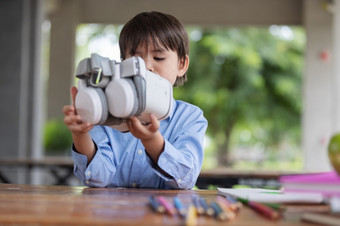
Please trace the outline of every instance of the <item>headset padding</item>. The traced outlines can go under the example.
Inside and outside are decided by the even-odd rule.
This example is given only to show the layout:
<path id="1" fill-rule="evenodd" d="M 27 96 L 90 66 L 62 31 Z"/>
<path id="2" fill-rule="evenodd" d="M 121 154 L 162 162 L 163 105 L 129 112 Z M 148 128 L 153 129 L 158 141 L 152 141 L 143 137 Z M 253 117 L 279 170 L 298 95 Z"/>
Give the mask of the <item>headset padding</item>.
<path id="1" fill-rule="evenodd" d="M 106 96 L 104 92 L 101 88 L 92 88 L 95 90 L 99 97 L 101 102 L 102 110 L 102 115 L 100 121 L 99 120 L 98 124 L 105 124 L 106 121 L 108 117 L 108 106 Z"/>
<path id="2" fill-rule="evenodd" d="M 138 95 L 136 89 L 136 87 L 132 79 L 128 78 L 123 79 L 128 82 L 128 83 L 131 87 L 132 93 L 133 91 L 134 101 L 134 105 L 132 110 L 129 116 L 129 117 L 133 116 L 137 114 L 139 108 L 139 104 Z"/>
<path id="3" fill-rule="evenodd" d="M 146 103 L 146 83 L 145 79 L 141 76 L 134 76 L 133 81 L 134 79 L 134 84 L 136 88 L 138 103 L 138 108 L 136 111 L 136 115 L 138 115 L 142 113 L 145 109 Z"/>

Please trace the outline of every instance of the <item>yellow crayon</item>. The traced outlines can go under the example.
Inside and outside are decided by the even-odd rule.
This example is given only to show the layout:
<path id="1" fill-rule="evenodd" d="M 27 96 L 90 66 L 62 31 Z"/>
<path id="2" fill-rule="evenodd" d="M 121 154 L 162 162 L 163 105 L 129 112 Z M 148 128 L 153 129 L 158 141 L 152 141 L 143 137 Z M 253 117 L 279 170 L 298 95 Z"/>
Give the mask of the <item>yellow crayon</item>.
<path id="1" fill-rule="evenodd" d="M 197 211 L 194 205 L 190 205 L 189 210 L 188 208 L 186 219 L 186 223 L 185 221 L 186 226 L 193 226 L 197 225 Z"/>

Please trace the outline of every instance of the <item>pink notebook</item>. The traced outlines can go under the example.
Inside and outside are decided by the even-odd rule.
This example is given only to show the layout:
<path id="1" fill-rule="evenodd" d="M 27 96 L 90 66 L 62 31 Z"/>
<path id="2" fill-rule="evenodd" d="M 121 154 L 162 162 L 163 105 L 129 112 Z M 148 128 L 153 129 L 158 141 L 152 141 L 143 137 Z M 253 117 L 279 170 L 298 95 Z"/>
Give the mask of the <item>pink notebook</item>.
<path id="1" fill-rule="evenodd" d="M 340 186 L 340 175 L 338 175 L 335 171 L 331 171 L 329 172 L 315 173 L 303 174 L 289 175 L 281 176 L 280 178 L 280 182 L 287 183 L 320 183 L 335 184 L 339 184 Z"/>
<path id="2" fill-rule="evenodd" d="M 329 172 L 315 173 L 302 174 L 290 175 L 281 176 L 279 180 L 283 187 L 285 193 L 286 192 L 321 193 L 326 196 L 334 196 L 332 195 L 340 196 L 340 176 L 334 171 Z"/>

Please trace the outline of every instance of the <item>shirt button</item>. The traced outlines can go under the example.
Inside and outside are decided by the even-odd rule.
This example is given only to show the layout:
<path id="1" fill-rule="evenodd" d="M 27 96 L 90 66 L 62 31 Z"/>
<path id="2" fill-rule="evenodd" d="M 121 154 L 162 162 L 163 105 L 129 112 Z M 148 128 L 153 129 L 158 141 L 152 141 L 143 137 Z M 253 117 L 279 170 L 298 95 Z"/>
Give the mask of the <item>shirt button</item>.
<path id="1" fill-rule="evenodd" d="M 90 181 L 86 180 L 85 183 L 88 185 L 90 185 Z"/>
<path id="2" fill-rule="evenodd" d="M 91 174 L 91 172 L 89 170 L 86 174 L 88 175 L 86 176 L 90 176 Z"/>
<path id="3" fill-rule="evenodd" d="M 138 150 L 138 154 L 140 155 L 144 152 L 142 150 Z"/>
<path id="4" fill-rule="evenodd" d="M 183 181 L 180 179 L 178 179 L 177 182 L 180 183 Z"/>

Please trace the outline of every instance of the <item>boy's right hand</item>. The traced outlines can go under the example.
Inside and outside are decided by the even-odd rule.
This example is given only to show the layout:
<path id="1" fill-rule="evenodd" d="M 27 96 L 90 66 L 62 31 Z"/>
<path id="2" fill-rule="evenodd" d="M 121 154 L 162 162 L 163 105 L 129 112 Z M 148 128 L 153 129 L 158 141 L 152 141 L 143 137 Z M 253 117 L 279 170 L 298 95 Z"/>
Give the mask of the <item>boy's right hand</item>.
<path id="1" fill-rule="evenodd" d="M 93 128 L 93 124 L 92 126 L 89 122 L 83 122 L 80 115 L 77 115 L 75 107 L 75 98 L 78 91 L 76 87 L 72 86 L 71 89 L 70 88 L 73 105 L 67 105 L 63 107 L 64 118 L 64 122 L 67 126 L 73 135 L 80 135 L 86 133 Z"/>

